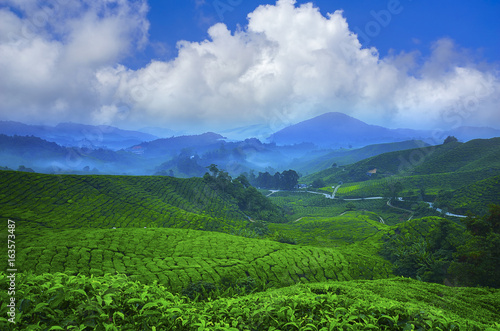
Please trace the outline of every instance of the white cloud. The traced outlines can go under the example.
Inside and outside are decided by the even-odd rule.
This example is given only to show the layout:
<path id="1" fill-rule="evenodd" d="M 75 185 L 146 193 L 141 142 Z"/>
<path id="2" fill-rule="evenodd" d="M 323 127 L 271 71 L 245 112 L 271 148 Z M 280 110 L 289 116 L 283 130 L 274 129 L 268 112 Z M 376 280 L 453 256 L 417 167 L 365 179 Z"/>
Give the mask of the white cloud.
<path id="1" fill-rule="evenodd" d="M 50 121 L 55 122 L 68 120 L 81 121 L 89 121 L 92 109 L 101 107 L 101 101 L 95 90 L 95 74 L 98 69 L 107 66 L 112 66 L 135 48 L 143 48 L 147 40 L 148 23 L 146 19 L 147 5 L 142 1 L 129 2 L 121 0 L 103 2 L 94 0 L 80 1 L 54 1 L 49 3 L 42 1 L 17 1 L 4 1 L 10 6 L 0 10 L 0 84 L 0 116 L 7 119 L 37 121 Z"/>
<path id="2" fill-rule="evenodd" d="M 179 41 L 178 56 L 169 62 L 154 61 L 139 70 L 132 70 L 118 64 L 122 55 L 144 45 L 147 39 L 146 3 L 117 1 L 115 6 L 108 6 L 99 1 L 84 1 L 70 10 L 61 11 L 66 15 L 55 22 L 47 20 L 44 28 L 35 29 L 31 38 L 21 41 L 0 39 L 0 51 L 7 56 L 0 58 L 0 112 L 4 114 L 14 109 L 44 118 L 42 111 L 57 114 L 58 118 L 117 125 L 162 126 L 178 129 L 188 129 L 194 126 L 213 130 L 263 122 L 274 129 L 328 111 L 341 111 L 371 123 L 405 127 L 451 126 L 471 124 L 478 125 L 497 123 L 500 79 L 497 70 L 477 65 L 467 53 L 460 50 L 448 39 L 438 40 L 433 47 L 431 56 L 424 60 L 418 52 L 394 54 L 381 58 L 375 48 L 364 49 L 339 10 L 324 17 L 312 4 L 297 6 L 293 0 L 280 0 L 274 5 L 261 6 L 248 15 L 248 27 L 232 32 L 221 22 L 208 29 L 210 39 L 202 42 Z M 19 31 L 26 20 L 6 10 L 0 10 L 0 31 Z M 460 124 L 456 116 L 447 116 L 451 112 L 463 119 Z M 25 12 L 36 12 L 36 5 L 32 8 Z M 63 15 L 54 8 L 56 17 Z"/>

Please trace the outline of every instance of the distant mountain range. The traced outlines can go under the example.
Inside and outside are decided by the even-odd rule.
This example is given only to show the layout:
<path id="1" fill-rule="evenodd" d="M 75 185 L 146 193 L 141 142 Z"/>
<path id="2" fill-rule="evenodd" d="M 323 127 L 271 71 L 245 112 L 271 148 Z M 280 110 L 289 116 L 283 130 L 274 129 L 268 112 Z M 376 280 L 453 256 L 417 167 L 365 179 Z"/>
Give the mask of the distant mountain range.
<path id="1" fill-rule="evenodd" d="M 351 164 L 366 158 L 389 152 L 441 144 L 448 135 L 455 136 L 461 141 L 468 141 L 474 138 L 488 138 L 500 135 L 500 130 L 488 128 L 462 127 L 439 134 L 439 140 L 432 131 L 401 129 L 390 129 L 365 123 L 342 113 L 327 113 L 293 125 L 272 134 L 266 143 L 262 133 L 265 126 L 257 125 L 223 131 L 224 135 L 211 132 L 195 135 L 172 136 L 168 138 L 159 138 L 154 135 L 138 131 L 124 130 L 109 126 L 97 126 L 69 123 L 62 123 L 55 126 L 31 125 L 8 121 L 0 121 L 0 167 L 5 166 L 15 169 L 20 166 L 32 167 L 35 171 L 54 173 L 84 173 L 95 168 L 96 172 L 111 174 L 167 174 L 179 177 L 202 176 L 210 164 L 215 164 L 235 177 L 243 172 L 274 172 L 294 169 L 304 175 L 330 168 L 334 163 L 340 166 Z M 174 133 L 166 129 L 149 128 L 151 132 L 167 135 Z M 257 134 L 261 139 L 254 138 L 234 139 Z"/>
<path id="2" fill-rule="evenodd" d="M 37 125 L 30 125 L 18 122 L 10 121 L 0 121 L 0 134 L 4 134 L 10 136 L 16 135 L 21 136 L 35 136 L 50 142 L 54 142 L 61 146 L 72 147 L 99 148 L 103 147 L 114 150 L 126 148 L 144 141 L 150 141 L 159 138 L 154 135 L 137 131 L 125 130 L 110 126 L 101 125 L 97 126 L 72 123 L 61 123 L 55 126 Z"/>
<path id="3" fill-rule="evenodd" d="M 32 136 L 8 136 L 0 133 L 0 167 L 6 167 L 15 170 L 22 166 L 34 169 L 36 172 L 49 173 L 73 173 L 82 174 L 93 173 L 116 174 L 150 174 L 145 169 L 147 169 L 147 162 L 142 158 L 132 153 L 118 152 L 102 148 L 96 148 L 92 149 L 88 148 L 70 147 L 61 146 L 56 143 L 47 141 L 38 137 Z"/>
<path id="4" fill-rule="evenodd" d="M 156 139 L 151 141 L 145 141 L 133 146 L 129 146 L 126 150 L 134 153 L 143 155 L 146 157 L 170 156 L 178 153 L 184 150 L 187 154 L 189 149 L 193 149 L 193 153 L 200 152 L 200 150 L 208 149 L 212 147 L 219 146 L 225 137 L 215 133 L 210 132 L 197 135 L 189 135 L 167 138 Z"/>
<path id="5" fill-rule="evenodd" d="M 479 138 L 486 139 L 500 136 L 500 130 L 490 128 L 468 127 L 461 127 L 451 130 L 442 131 L 402 129 L 391 129 L 380 126 L 372 125 L 367 124 L 359 120 L 342 113 L 336 112 L 329 112 L 316 117 L 290 126 L 272 134 L 267 140 L 280 145 L 288 145 L 306 142 L 312 143 L 318 146 L 334 148 L 347 147 L 359 147 L 374 144 L 405 141 L 408 140 L 422 140 L 433 145 L 441 143 L 449 135 L 454 136 L 461 141 L 466 141 Z"/>

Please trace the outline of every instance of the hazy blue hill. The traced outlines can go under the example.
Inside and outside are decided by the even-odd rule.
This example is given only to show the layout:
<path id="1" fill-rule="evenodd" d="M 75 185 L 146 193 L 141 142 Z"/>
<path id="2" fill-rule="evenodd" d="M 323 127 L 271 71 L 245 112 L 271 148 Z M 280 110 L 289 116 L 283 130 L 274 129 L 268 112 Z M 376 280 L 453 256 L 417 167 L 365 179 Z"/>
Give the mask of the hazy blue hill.
<path id="1" fill-rule="evenodd" d="M 157 139 L 152 141 L 139 143 L 133 146 L 128 146 L 127 150 L 140 152 L 142 154 L 146 157 L 171 156 L 178 154 L 181 151 L 185 149 L 192 149 L 194 153 L 213 148 L 220 145 L 221 141 L 224 137 L 218 134 L 209 132 L 198 135 L 189 135 L 167 138 Z"/>
<path id="2" fill-rule="evenodd" d="M 264 144 L 257 139 L 253 138 L 238 142 L 217 141 L 210 145 L 193 145 L 188 150 L 181 151 L 169 160 L 161 164 L 156 168 L 156 172 L 167 174 L 172 170 L 175 176 L 184 177 L 201 176 L 207 171 L 206 167 L 215 164 L 221 168 L 226 170 L 229 174 L 235 177 L 244 172 L 257 171 L 262 171 L 268 166 L 276 166 L 277 163 L 286 164 L 287 157 L 280 148 L 270 144 Z M 296 149 L 302 151 L 301 147 Z"/>
<path id="3" fill-rule="evenodd" d="M 138 130 L 138 131 L 156 136 L 158 138 L 166 138 L 174 136 L 179 136 L 185 133 L 181 132 L 183 131 L 178 131 L 172 130 L 168 128 L 156 127 L 144 127 L 139 129 Z"/>
<path id="4" fill-rule="evenodd" d="M 21 165 L 32 168 L 38 172 L 47 173 L 78 173 L 82 174 L 91 171 L 98 172 L 123 173 L 142 172 L 141 169 L 145 167 L 144 163 L 137 155 L 122 151 L 115 151 L 107 149 L 97 148 L 88 148 L 66 147 L 32 136 L 9 136 L 0 134 L 0 154 L 2 166 L 8 166 L 11 168 L 16 169 Z"/>
<path id="5" fill-rule="evenodd" d="M 67 148 L 59 146 L 58 144 L 44 140 L 40 138 L 32 136 L 11 136 L 0 134 L 0 153 L 18 154 L 20 156 L 24 156 L 33 158 L 56 157 L 66 156 Z M 6 160 L 5 156 L 1 157 Z"/>
<path id="6" fill-rule="evenodd" d="M 310 142 L 320 146 L 346 146 L 350 144 L 357 146 L 364 145 L 405 140 L 404 137 L 396 134 L 389 129 L 382 127 L 368 124 L 342 113 L 334 112 L 330 112 L 285 128 L 271 135 L 268 140 L 282 145 L 306 142 Z"/>
<path id="7" fill-rule="evenodd" d="M 360 147 L 368 145 L 409 140 L 421 140 L 433 145 L 437 143 L 434 138 L 435 134 L 432 130 L 392 129 L 374 125 L 370 125 L 359 120 L 342 113 L 334 112 L 330 112 L 318 116 L 311 119 L 300 122 L 273 133 L 268 140 L 281 145 L 309 142 L 313 143 L 318 146 L 324 146 L 337 148 L 351 146 Z M 454 129 L 440 132 L 441 137 L 454 136 L 461 141 L 467 141 L 480 138 L 487 139 L 500 136 L 500 130 L 490 128 L 468 127 L 461 127 Z"/>
<path id="8" fill-rule="evenodd" d="M 274 172 L 297 168 L 299 164 L 299 160 L 312 158 L 327 153 L 323 150 L 318 150 L 311 144 L 304 143 L 300 144 L 283 146 L 278 146 L 272 143 L 263 143 L 254 137 L 243 141 L 218 141 L 210 145 L 194 145 L 178 152 L 167 161 L 160 164 L 155 171 L 160 174 L 172 174 L 176 176 L 183 177 L 202 176 L 206 171 L 206 167 L 215 164 L 226 171 L 231 175 L 235 177 L 244 172 L 250 173 L 253 170 L 255 173 L 269 171 Z"/>
<path id="9" fill-rule="evenodd" d="M 129 130 L 123 130 L 115 127 L 102 125 L 98 126 L 80 124 L 76 123 L 61 123 L 56 126 L 32 125 L 28 125 L 23 123 L 10 121 L 0 121 L 0 133 L 12 136 L 14 135 L 27 136 L 36 136 L 48 141 L 53 142 L 66 147 L 107 147 L 115 150 L 127 147 L 140 142 L 156 139 L 156 136 L 141 132 Z"/>
<path id="10" fill-rule="evenodd" d="M 0 133 L 12 136 L 14 135 L 27 136 L 31 136 L 31 135 L 40 137 L 42 136 L 49 135 L 53 127 L 41 125 L 30 125 L 19 122 L 11 121 L 0 121 Z"/>

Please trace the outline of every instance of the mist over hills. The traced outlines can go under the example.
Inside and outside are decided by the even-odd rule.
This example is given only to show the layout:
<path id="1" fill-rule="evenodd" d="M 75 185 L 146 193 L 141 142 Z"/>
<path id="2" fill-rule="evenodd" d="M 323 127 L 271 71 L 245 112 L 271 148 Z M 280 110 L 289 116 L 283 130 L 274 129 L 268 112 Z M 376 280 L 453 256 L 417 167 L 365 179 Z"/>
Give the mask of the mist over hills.
<path id="1" fill-rule="evenodd" d="M 224 135 L 212 132 L 163 138 L 145 132 L 118 129 L 110 126 L 97 126 L 69 123 L 62 123 L 55 126 L 31 125 L 8 121 L 0 121 L 1 146 L 0 153 L 4 162 L 0 165 L 15 169 L 21 165 L 33 168 L 36 172 L 55 173 L 88 173 L 89 169 L 95 169 L 94 173 L 143 175 L 160 174 L 182 177 L 202 176 L 210 164 L 216 164 L 234 176 L 247 172 L 273 172 L 295 169 L 304 175 L 327 169 L 333 164 L 346 165 L 383 153 L 440 144 L 446 136 L 453 135 L 463 142 L 475 138 L 488 138 L 500 135 L 500 130 L 489 128 L 461 127 L 445 132 L 434 132 L 429 130 L 393 129 L 368 124 L 342 113 L 330 112 L 293 125 L 274 133 L 265 140 L 265 125 L 256 125 L 223 131 Z M 149 131 L 169 135 L 176 132 L 167 129 L 149 128 Z"/>
<path id="2" fill-rule="evenodd" d="M 101 125 L 97 126 L 73 123 L 61 123 L 55 126 L 37 125 L 30 125 L 18 122 L 10 121 L 0 121 L 0 133 L 11 136 L 15 135 L 22 136 L 35 136 L 62 146 L 71 147 L 100 148 L 106 148 L 114 150 L 122 149 L 141 142 L 153 140 L 158 138 L 157 136 L 147 133 L 137 131 L 125 130 L 111 126 Z"/>
<path id="3" fill-rule="evenodd" d="M 145 156 L 146 157 L 153 157 L 177 154 L 178 153 L 183 150 L 192 148 L 196 148 L 196 152 L 211 148 L 219 144 L 225 138 L 218 134 L 209 132 L 198 135 L 189 135 L 167 138 L 156 139 L 151 141 L 148 141 L 126 148 L 127 151 L 132 151 Z"/>

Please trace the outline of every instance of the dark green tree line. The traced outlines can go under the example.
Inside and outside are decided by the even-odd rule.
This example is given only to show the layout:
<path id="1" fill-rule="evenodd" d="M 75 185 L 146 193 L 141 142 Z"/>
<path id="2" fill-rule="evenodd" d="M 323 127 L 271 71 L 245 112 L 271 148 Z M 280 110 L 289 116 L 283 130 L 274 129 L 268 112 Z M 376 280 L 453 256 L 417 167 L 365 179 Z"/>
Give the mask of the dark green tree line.
<path id="1" fill-rule="evenodd" d="M 460 285 L 473 286 L 484 286 L 500 288 L 500 205 L 490 205 L 489 214 L 481 218 L 469 217 L 464 221 L 470 238 L 462 245 L 458 247 L 458 251 L 454 255 L 454 260 L 450 267 L 450 273 L 455 276 Z"/>
<path id="2" fill-rule="evenodd" d="M 290 169 L 282 172 L 283 173 L 277 172 L 273 175 L 268 172 L 261 173 L 260 171 L 253 184 L 258 187 L 268 189 L 274 189 L 291 190 L 295 188 L 298 182 L 299 176 L 296 171 Z"/>

